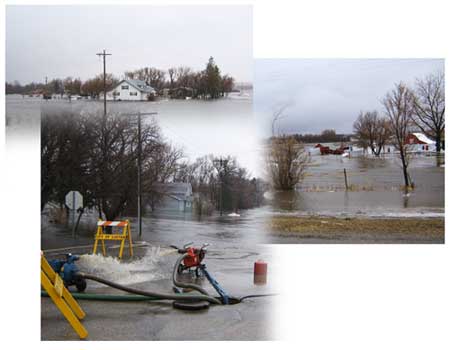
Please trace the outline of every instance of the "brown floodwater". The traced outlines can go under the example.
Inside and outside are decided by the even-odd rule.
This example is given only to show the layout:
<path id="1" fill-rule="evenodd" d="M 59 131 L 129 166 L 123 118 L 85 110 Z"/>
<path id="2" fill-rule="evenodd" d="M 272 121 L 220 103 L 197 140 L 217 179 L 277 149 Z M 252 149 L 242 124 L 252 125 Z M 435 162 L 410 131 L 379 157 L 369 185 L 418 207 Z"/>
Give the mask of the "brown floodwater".
<path id="1" fill-rule="evenodd" d="M 403 189 L 403 180 L 402 171 L 399 160 L 395 157 L 378 159 L 370 158 L 344 158 L 340 156 L 330 155 L 328 156 L 313 156 L 303 182 L 297 186 L 296 191 L 272 193 L 271 204 L 275 212 L 285 214 L 322 215 L 356 215 L 379 216 L 444 216 L 444 199 L 445 195 L 444 186 L 445 165 L 437 165 L 435 156 L 416 156 L 412 159 L 410 167 L 410 174 L 415 186 L 414 190 L 406 194 Z M 345 184 L 344 168 L 347 174 L 348 191 Z"/>

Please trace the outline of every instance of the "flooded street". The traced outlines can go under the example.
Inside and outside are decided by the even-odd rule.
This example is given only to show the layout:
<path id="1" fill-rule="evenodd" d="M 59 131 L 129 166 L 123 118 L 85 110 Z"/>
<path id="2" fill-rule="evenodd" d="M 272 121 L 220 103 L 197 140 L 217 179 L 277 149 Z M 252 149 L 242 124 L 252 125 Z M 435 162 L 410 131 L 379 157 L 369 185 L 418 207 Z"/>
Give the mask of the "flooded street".
<path id="1" fill-rule="evenodd" d="M 259 208 L 242 212 L 240 217 L 214 216 L 201 221 L 176 219 L 169 217 L 144 217 L 142 238 L 137 236 L 137 218 L 130 218 L 136 258 L 129 259 L 126 245 L 122 263 L 116 260 L 118 244 L 108 244 L 107 257 L 91 255 L 95 226 L 85 230 L 73 240 L 69 229 L 51 224 L 42 224 L 41 245 L 49 259 L 69 251 L 82 256 L 78 264 L 82 270 L 137 288 L 168 293 L 172 292 L 171 274 L 178 254 L 169 246 L 173 244 L 179 246 L 192 241 L 196 247 L 205 243 L 210 243 L 204 261 L 209 271 L 225 290 L 232 296 L 278 292 L 277 288 L 273 283 L 276 266 L 270 247 L 260 244 L 265 241 L 264 223 L 267 216 L 267 208 Z M 90 339 L 133 339 L 137 340 L 218 339 L 262 340 L 272 338 L 270 318 L 274 296 L 247 300 L 237 305 L 212 307 L 207 311 L 195 314 L 173 309 L 170 302 L 136 302 L 132 303 L 116 302 L 113 309 L 108 302 L 80 301 L 89 316 L 84 322 L 90 333 Z M 42 298 L 43 317 L 42 340 L 59 339 L 67 327 L 63 322 L 57 322 L 56 313 L 49 300 Z M 254 285 L 253 280 L 253 263 L 260 258 L 268 263 L 268 285 Z M 114 294 L 122 293 L 89 280 L 87 292 Z M 197 283 L 214 295 L 215 291 L 205 279 L 185 274 L 184 281 Z M 127 330 L 121 331 L 119 320 L 127 314 Z M 75 339 L 76 335 L 67 330 L 68 337 Z M 105 325 L 114 330 L 105 332 Z M 198 326 L 203 330 L 198 332 Z"/>
<path id="2" fill-rule="evenodd" d="M 41 231 L 41 247 L 49 258 L 60 256 L 69 251 L 82 256 L 78 264 L 82 270 L 107 279 L 145 290 L 172 293 L 172 270 L 178 254 L 170 245 L 182 246 L 192 241 L 197 248 L 205 243 L 209 244 L 204 262 L 211 274 L 229 295 L 236 296 L 277 292 L 273 279 L 276 264 L 269 247 L 264 245 L 266 238 L 265 224 L 270 210 L 265 207 L 242 211 L 239 216 L 215 215 L 192 220 L 179 215 L 158 214 L 144 215 L 142 222 L 142 236 L 138 237 L 137 218 L 130 217 L 132 235 L 135 246 L 135 256 L 130 260 L 126 246 L 123 261 L 117 261 L 118 246 L 116 242 L 107 243 L 107 257 L 91 255 L 96 227 L 97 213 L 92 211 L 81 220 L 79 235 L 72 239 L 70 227 L 52 224 L 43 217 Z M 238 305 L 214 307 L 195 316 L 189 313 L 173 309 L 170 302 L 115 303 L 114 309 L 105 310 L 105 303 L 81 302 L 90 318 L 84 322 L 90 333 L 90 339 L 133 339 L 138 340 L 161 339 L 167 340 L 190 339 L 214 340 L 219 339 L 257 340 L 272 339 L 271 326 L 269 322 L 272 303 L 270 298 L 247 299 Z M 144 122 L 153 118 L 157 121 L 166 140 L 176 147 L 182 148 L 185 157 L 192 161 L 201 156 L 212 154 L 216 156 L 233 156 L 256 177 L 259 173 L 260 150 L 256 124 L 253 118 L 251 96 L 236 95 L 215 101 L 193 100 L 163 100 L 155 102 L 122 102 L 108 103 L 108 112 L 117 113 L 157 112 L 155 117 L 142 118 Z M 43 112 L 60 110 L 85 111 L 102 111 L 102 101 L 52 101 L 42 103 Z M 48 300 L 42 299 L 43 317 L 42 339 L 60 339 L 64 331 L 54 319 Z M 253 279 L 253 268 L 256 260 L 264 260 L 269 264 L 267 285 L 255 285 Z M 204 277 L 198 278 L 187 273 L 182 277 L 200 285 L 213 295 L 218 294 Z M 89 282 L 87 292 L 114 294 L 119 292 L 95 282 Z M 119 321 L 125 314 L 132 329 L 126 334 L 120 331 Z M 105 333 L 105 325 L 117 331 Z M 196 323 L 191 322 L 194 316 Z"/>

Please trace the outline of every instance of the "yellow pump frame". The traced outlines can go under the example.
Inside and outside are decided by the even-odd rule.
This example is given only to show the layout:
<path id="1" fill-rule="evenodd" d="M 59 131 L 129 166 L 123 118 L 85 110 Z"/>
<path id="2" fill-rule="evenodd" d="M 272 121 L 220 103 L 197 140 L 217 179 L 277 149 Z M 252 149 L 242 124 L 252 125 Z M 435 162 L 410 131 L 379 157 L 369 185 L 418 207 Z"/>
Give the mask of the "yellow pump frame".
<path id="1" fill-rule="evenodd" d="M 81 339 L 85 339 L 89 334 L 80 321 L 86 316 L 82 309 L 65 286 L 61 278 L 52 268 L 42 253 L 41 255 L 41 285 L 48 294 L 53 302 L 69 323 Z"/>

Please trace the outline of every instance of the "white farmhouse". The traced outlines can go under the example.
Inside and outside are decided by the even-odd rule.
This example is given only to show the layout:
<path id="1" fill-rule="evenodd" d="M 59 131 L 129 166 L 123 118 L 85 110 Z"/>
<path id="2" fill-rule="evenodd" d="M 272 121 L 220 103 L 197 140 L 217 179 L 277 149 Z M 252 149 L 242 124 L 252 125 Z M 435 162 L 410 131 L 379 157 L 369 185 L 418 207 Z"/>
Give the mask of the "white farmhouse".
<path id="1" fill-rule="evenodd" d="M 107 92 L 107 100 L 122 101 L 145 101 L 149 100 L 151 96 L 156 96 L 156 90 L 150 86 L 145 82 L 141 80 L 131 79 L 127 79 L 119 82 L 114 88 Z"/>

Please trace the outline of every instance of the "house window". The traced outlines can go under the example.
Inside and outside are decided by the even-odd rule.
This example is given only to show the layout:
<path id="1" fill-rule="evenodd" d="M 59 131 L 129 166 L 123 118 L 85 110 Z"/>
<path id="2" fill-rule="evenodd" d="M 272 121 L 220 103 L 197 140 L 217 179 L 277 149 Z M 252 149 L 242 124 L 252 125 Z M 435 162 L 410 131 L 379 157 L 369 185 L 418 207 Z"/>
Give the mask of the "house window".
<path id="1" fill-rule="evenodd" d="M 137 96 L 137 92 L 130 92 L 130 96 Z"/>
<path id="2" fill-rule="evenodd" d="M 120 96 L 120 92 L 115 91 L 114 93 L 113 91 L 113 96 Z"/>
<path id="3" fill-rule="evenodd" d="M 127 85 L 122 85 L 121 88 L 123 90 L 128 90 L 129 88 L 129 86 Z"/>

